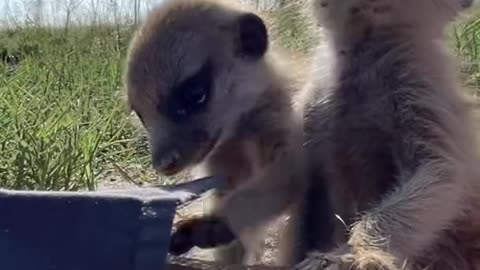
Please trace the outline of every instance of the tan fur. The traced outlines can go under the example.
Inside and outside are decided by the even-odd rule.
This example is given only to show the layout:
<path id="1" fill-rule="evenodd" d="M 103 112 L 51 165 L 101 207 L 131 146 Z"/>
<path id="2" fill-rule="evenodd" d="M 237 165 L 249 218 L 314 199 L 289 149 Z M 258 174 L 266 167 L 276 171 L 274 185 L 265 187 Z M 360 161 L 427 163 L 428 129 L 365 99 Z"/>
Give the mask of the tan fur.
<path id="1" fill-rule="evenodd" d="M 313 254 L 297 268 L 314 270 L 319 261 L 330 258 L 335 263 L 326 269 L 413 269 L 449 270 L 460 269 L 480 269 L 478 257 L 480 250 L 480 176 L 478 151 L 469 107 L 459 93 L 455 70 L 443 41 L 444 28 L 471 2 L 456 0 L 314 0 L 315 15 L 329 33 L 328 51 L 319 52 L 327 61 L 315 63 L 321 67 L 332 64 L 330 68 L 310 85 L 305 95 L 306 127 L 313 130 L 307 137 L 311 157 L 318 164 L 324 164 L 334 210 L 349 226 L 348 232 L 339 222 L 336 231 L 338 249 L 329 254 Z"/>
<path id="2" fill-rule="evenodd" d="M 228 4 L 205 0 L 166 1 L 150 14 L 145 23 L 138 31 L 130 47 L 125 78 L 128 100 L 131 107 L 141 118 L 150 137 L 154 166 L 168 176 L 193 167 L 205 174 L 226 176 L 230 184 L 229 189 L 220 195 L 212 216 L 226 220 L 250 251 L 255 245 L 254 236 L 262 225 L 285 210 L 302 190 L 301 117 L 294 112 L 292 97 L 294 93 L 293 83 L 280 66 L 270 50 L 259 59 L 238 55 L 239 19 L 248 12 Z M 207 106 L 183 120 L 182 107 L 172 112 L 179 117 L 178 122 L 168 114 L 177 85 L 202 69 L 202 64 L 210 61 L 213 67 L 211 89 Z M 208 244 L 202 235 L 212 233 L 214 238 L 217 231 L 228 231 L 226 227 L 217 228 L 221 223 L 200 217 L 179 227 L 172 239 L 184 239 L 183 230 L 187 236 Z M 240 263 L 237 258 L 227 259 L 232 253 L 227 251 L 219 260 L 226 259 L 230 263 Z"/>

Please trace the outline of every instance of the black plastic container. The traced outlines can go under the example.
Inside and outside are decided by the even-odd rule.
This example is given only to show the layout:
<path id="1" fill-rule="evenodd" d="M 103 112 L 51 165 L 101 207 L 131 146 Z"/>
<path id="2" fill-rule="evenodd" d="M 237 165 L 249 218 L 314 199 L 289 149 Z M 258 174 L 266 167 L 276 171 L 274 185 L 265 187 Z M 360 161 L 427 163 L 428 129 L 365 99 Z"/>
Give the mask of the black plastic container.
<path id="1" fill-rule="evenodd" d="M 203 192 L 221 185 L 224 180 L 217 178 L 205 178 L 171 187 L 162 187 L 140 188 L 129 190 L 98 192 L 25 192 L 0 190 L 0 270 L 6 270 L 161 270 L 165 269 L 165 262 L 173 219 L 177 206 L 194 198 Z"/>

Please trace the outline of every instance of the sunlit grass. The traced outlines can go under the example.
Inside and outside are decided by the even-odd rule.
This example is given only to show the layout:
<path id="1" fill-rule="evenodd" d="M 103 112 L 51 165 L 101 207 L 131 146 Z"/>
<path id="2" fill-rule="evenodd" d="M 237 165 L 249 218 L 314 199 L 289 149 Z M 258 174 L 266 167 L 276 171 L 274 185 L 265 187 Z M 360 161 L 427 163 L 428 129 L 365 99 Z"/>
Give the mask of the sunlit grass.
<path id="1" fill-rule="evenodd" d="M 66 37 L 60 32 L 30 29 L 14 33 L 0 42 L 0 50 L 7 50 L 8 57 L 0 67 L 0 145 L 2 155 L 0 159 L 0 186 L 17 189 L 68 190 L 76 190 L 82 188 L 94 189 L 96 177 L 108 162 L 128 162 L 137 155 L 134 138 L 134 129 L 129 121 L 121 96 L 121 76 L 127 36 L 122 41 L 117 32 L 106 29 L 102 31 L 79 31 Z M 23 45 L 30 44 L 29 48 Z"/>
<path id="2" fill-rule="evenodd" d="M 480 10 L 476 10 L 467 19 L 463 20 L 452 27 L 451 34 L 452 40 L 451 44 L 457 53 L 461 62 L 462 70 L 465 76 L 465 83 L 470 86 L 473 92 L 472 93 L 477 99 L 480 98 L 480 24 Z"/>

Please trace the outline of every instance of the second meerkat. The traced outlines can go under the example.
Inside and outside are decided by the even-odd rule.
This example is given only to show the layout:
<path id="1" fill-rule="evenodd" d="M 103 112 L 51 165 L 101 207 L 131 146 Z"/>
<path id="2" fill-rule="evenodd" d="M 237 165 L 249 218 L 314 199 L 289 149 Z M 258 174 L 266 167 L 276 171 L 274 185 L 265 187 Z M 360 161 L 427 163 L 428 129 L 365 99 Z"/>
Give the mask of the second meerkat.
<path id="1" fill-rule="evenodd" d="M 324 74 L 318 74 L 319 80 L 311 85 L 310 96 L 306 95 L 305 123 L 308 154 L 321 169 L 319 173 L 328 181 L 332 208 L 346 223 L 348 230 L 340 223 L 336 227 L 335 239 L 339 247 L 326 254 L 314 253 L 296 268 L 306 270 L 320 269 L 339 270 L 396 270 L 401 269 L 418 270 L 429 269 L 433 270 L 480 269 L 480 178 L 478 148 L 469 108 L 461 96 L 454 66 L 443 40 L 446 27 L 462 12 L 472 5 L 472 0 L 314 0 L 314 13 L 329 35 L 327 47 L 334 57 L 316 64 L 321 67 L 331 62 L 330 77 L 325 85 Z M 334 261 L 330 266 L 324 260 Z"/>

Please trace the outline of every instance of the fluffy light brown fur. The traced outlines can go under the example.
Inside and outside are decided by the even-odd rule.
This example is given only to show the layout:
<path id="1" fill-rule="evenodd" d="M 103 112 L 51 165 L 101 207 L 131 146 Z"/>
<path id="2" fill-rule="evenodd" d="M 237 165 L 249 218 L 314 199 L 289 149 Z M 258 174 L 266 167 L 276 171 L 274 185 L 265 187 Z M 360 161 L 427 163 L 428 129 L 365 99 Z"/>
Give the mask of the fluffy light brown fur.
<path id="1" fill-rule="evenodd" d="M 263 224 L 286 209 L 304 189 L 302 173 L 301 134 L 302 126 L 301 115 L 294 111 L 292 100 L 294 85 L 268 47 L 268 35 L 260 18 L 252 13 L 233 7 L 231 3 L 205 0 L 177 0 L 164 2 L 152 12 L 136 34 L 129 51 L 125 79 L 129 104 L 142 120 L 150 138 L 154 168 L 169 176 L 193 167 L 198 174 L 225 176 L 230 184 L 228 190 L 220 194 L 215 208 L 211 214 L 182 222 L 172 236 L 171 252 L 181 254 L 196 246 L 207 248 L 230 243 L 237 235 L 249 251 L 256 247 L 256 235 Z M 232 264 L 241 263 L 244 256 L 236 257 L 228 250 L 216 258 Z"/>
<path id="2" fill-rule="evenodd" d="M 319 53 L 316 65 L 321 68 L 330 65 L 314 78 L 305 95 L 305 124 L 309 156 L 319 167 L 329 184 L 330 200 L 335 211 L 349 227 L 347 231 L 339 221 L 335 233 L 338 249 L 326 254 L 315 253 L 296 267 L 300 269 L 356 269 L 360 270 L 383 269 L 429 269 L 433 270 L 480 269 L 480 187 L 479 157 L 469 107 L 461 97 L 457 81 L 457 72 L 443 43 L 445 27 L 470 5 L 471 1 L 449 0 L 314 0 L 314 10 L 320 25 L 324 26 L 328 33 L 328 44 Z M 319 266 L 329 261 L 334 263 Z"/>

